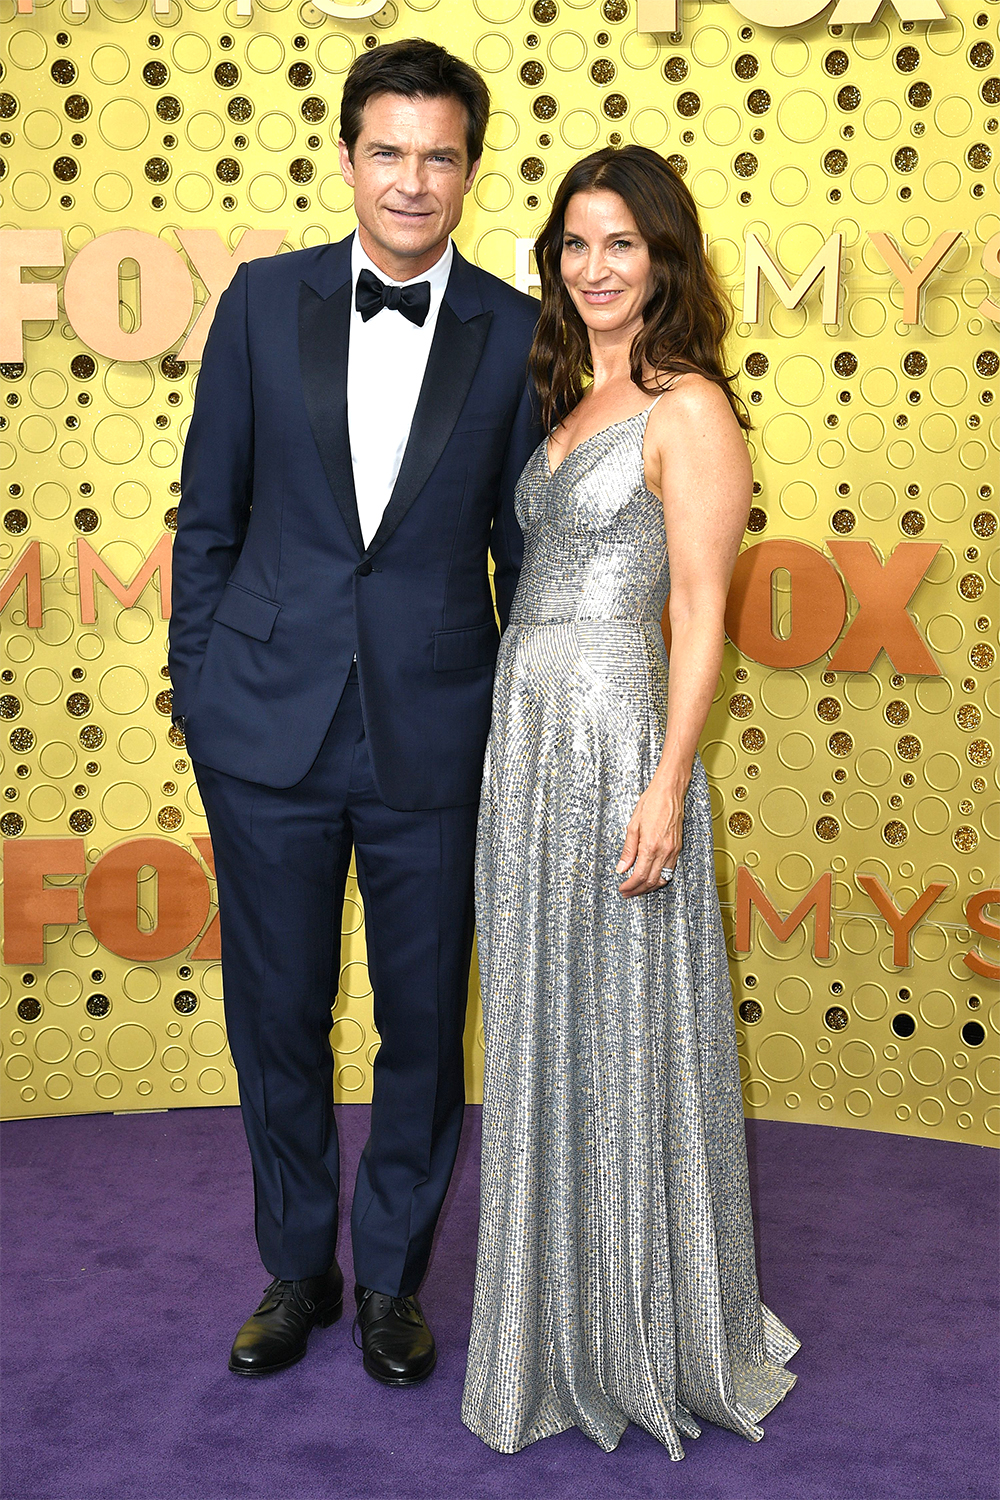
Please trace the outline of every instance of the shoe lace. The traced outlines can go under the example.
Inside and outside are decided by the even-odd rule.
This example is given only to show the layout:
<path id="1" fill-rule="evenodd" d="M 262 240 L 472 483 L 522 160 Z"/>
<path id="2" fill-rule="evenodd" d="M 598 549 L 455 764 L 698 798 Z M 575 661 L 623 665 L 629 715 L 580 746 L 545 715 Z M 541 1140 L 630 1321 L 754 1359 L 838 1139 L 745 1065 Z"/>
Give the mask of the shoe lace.
<path id="1" fill-rule="evenodd" d="M 310 1314 L 316 1310 L 316 1303 L 302 1291 L 299 1282 L 275 1278 L 265 1290 L 257 1312 L 268 1312 L 285 1302 L 290 1302 L 299 1309 Z"/>
<path id="2" fill-rule="evenodd" d="M 411 1296 L 391 1296 L 391 1309 L 397 1316 L 419 1321 L 419 1313 Z M 360 1326 L 361 1313 L 375 1293 L 374 1289 L 367 1289 L 357 1307 L 352 1324 L 351 1334 L 353 1343 L 359 1350 L 363 1347 L 357 1336 Z"/>

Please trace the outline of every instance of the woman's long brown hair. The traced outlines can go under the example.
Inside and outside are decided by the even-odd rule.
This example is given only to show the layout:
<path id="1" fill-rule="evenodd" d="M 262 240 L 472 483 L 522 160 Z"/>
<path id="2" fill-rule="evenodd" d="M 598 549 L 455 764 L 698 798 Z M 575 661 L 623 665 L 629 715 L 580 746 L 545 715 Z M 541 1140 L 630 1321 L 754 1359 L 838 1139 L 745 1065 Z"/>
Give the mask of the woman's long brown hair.
<path id="1" fill-rule="evenodd" d="M 534 245 L 541 284 L 541 308 L 530 359 L 531 372 L 540 398 L 544 428 L 550 432 L 580 402 L 593 371 L 587 330 L 562 280 L 560 269 L 567 204 L 575 194 L 601 189 L 620 195 L 649 249 L 653 272 L 653 291 L 643 311 L 643 328 L 631 344 L 631 379 L 642 391 L 655 396 L 667 375 L 695 371 L 722 387 L 742 429 L 751 430 L 751 421 L 723 366 L 723 346 L 732 321 L 728 301 L 705 253 L 695 203 L 678 174 L 656 152 L 638 145 L 597 150 L 570 168 L 559 187 L 548 219 Z"/>

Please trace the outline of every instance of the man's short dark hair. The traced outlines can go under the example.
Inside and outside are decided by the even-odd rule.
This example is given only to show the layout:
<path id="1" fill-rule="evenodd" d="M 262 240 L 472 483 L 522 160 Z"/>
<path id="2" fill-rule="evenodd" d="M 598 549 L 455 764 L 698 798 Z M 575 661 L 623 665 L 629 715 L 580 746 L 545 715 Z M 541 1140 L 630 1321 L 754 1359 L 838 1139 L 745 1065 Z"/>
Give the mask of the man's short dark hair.
<path id="1" fill-rule="evenodd" d="M 375 95 L 392 94 L 410 98 L 456 98 L 466 111 L 468 156 L 470 164 L 481 157 L 490 107 L 490 95 L 485 81 L 475 69 L 433 42 L 417 38 L 401 40 L 359 55 L 347 74 L 341 103 L 340 134 L 352 159 L 356 142 L 361 130 L 363 109 Z"/>

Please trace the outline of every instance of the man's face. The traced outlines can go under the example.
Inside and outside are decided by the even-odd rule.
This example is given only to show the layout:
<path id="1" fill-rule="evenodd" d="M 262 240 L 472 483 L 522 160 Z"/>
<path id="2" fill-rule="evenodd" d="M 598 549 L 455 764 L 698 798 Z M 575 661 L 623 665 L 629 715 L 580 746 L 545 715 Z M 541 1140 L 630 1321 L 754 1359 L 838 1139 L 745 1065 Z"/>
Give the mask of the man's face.
<path id="1" fill-rule="evenodd" d="M 422 274 L 439 259 L 448 236 L 460 221 L 464 198 L 472 185 L 479 163 L 467 161 L 466 110 L 457 98 L 411 98 L 382 93 L 370 99 L 363 110 L 361 130 L 351 160 L 344 142 L 339 143 L 342 177 L 353 189 L 362 247 L 383 272 L 399 281 Z"/>

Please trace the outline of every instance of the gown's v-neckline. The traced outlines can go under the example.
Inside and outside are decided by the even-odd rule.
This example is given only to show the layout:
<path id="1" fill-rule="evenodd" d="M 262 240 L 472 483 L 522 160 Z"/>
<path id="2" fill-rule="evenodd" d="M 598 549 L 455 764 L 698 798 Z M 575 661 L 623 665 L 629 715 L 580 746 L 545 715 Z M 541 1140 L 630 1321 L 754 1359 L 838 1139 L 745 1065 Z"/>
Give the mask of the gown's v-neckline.
<path id="1" fill-rule="evenodd" d="M 647 415 L 657 403 L 665 392 L 661 392 L 654 400 L 645 407 L 625 418 L 619 419 L 613 422 L 584 438 L 566 453 L 553 470 L 549 453 L 549 436 L 543 442 L 548 479 L 551 481 L 573 455 L 581 448 L 596 438 L 604 435 L 615 428 L 633 420 L 637 417 Z"/>

